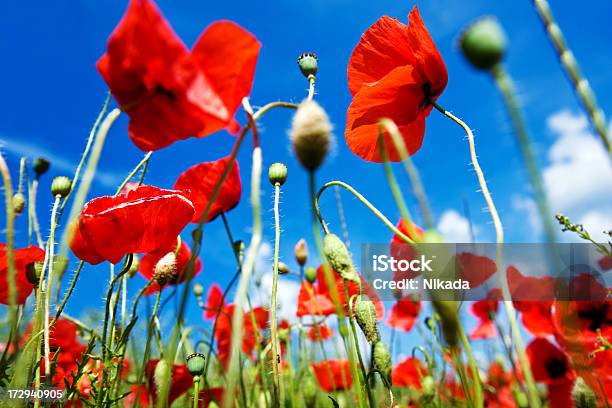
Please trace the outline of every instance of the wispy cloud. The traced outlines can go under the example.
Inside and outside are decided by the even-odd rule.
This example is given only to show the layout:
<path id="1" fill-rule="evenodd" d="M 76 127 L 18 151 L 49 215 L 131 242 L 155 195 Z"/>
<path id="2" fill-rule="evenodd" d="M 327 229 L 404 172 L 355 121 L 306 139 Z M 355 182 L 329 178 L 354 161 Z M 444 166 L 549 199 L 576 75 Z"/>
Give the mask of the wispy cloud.
<path id="1" fill-rule="evenodd" d="M 21 157 L 35 158 L 40 157 L 44 157 L 52 163 L 53 168 L 69 174 L 74 172 L 78 163 L 74 163 L 46 147 L 38 145 L 34 145 L 0 135 L 0 149 Z M 94 181 L 105 187 L 116 187 L 122 180 L 121 174 L 100 170 L 98 169 L 95 174 Z"/>

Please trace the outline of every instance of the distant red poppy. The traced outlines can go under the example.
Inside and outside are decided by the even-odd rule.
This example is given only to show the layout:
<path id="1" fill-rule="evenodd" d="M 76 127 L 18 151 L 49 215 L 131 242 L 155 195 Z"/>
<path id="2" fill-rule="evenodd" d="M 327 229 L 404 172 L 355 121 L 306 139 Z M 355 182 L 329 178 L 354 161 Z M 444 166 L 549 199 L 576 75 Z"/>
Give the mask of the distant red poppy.
<path id="1" fill-rule="evenodd" d="M 224 301 L 223 292 L 219 286 L 213 283 L 210 288 L 207 297 L 206 309 L 204 315 L 204 319 L 210 319 L 214 318 L 225 305 Z"/>
<path id="2" fill-rule="evenodd" d="M 31 246 L 13 251 L 15 271 L 16 293 L 16 303 L 23 305 L 33 289 L 33 285 L 29 281 L 26 276 L 26 272 L 27 266 L 35 262 L 44 262 L 45 251 L 36 246 L 32 245 Z M 9 304 L 8 263 L 6 244 L 0 242 L 0 304 Z"/>
<path id="3" fill-rule="evenodd" d="M 172 368 L 170 387 L 169 386 L 168 403 L 169 405 L 183 394 L 190 389 L 193 384 L 193 378 L 189 372 L 186 365 L 179 364 L 175 364 Z M 145 367 L 145 375 L 147 380 L 148 388 L 153 398 L 154 404 L 157 399 L 158 392 L 155 377 L 155 370 L 160 361 L 158 360 L 150 360 Z M 140 392 L 142 393 L 148 391 L 143 387 Z"/>
<path id="4" fill-rule="evenodd" d="M 392 372 L 392 385 L 399 387 L 412 387 L 421 390 L 421 380 L 426 374 L 425 368 L 420 360 L 415 357 L 409 357 L 404 360 L 393 367 Z"/>
<path id="5" fill-rule="evenodd" d="M 97 68 L 124 111 L 130 116 L 129 133 L 132 140 L 143 151 L 158 150 L 175 142 L 192 136 L 203 137 L 227 127 L 235 130 L 237 126 L 233 117 L 242 99 L 250 92 L 260 45 L 256 38 L 236 24 L 228 21 L 217 21 L 210 25 L 202 34 L 190 51 L 175 33 L 152 0 L 132 0 L 123 18 L 109 38 L 107 50 L 97 63 Z"/>
<path id="6" fill-rule="evenodd" d="M 384 117 L 390 118 L 398 125 L 410 154 L 414 154 L 421 146 L 425 130 L 425 119 L 432 109 L 429 99 L 434 100 L 438 98 L 446 86 L 448 78 L 445 65 L 415 6 L 408 16 L 409 25 L 405 25 L 396 19 L 384 16 L 366 30 L 352 54 L 348 65 L 348 83 L 353 99 L 347 113 L 346 140 L 351 151 L 366 160 L 380 162 L 378 120 Z M 389 135 L 385 134 L 384 140 L 389 160 L 399 162 L 400 158 Z"/>
<path id="7" fill-rule="evenodd" d="M 489 258 L 489 257 L 477 255 L 469 252 L 464 252 L 456 255 L 455 260 L 457 274 L 460 278 L 469 282 L 471 290 L 480 286 L 492 276 L 496 272 L 497 268 L 495 261 Z"/>
<path id="8" fill-rule="evenodd" d="M 192 220 L 195 224 L 199 222 L 209 202 L 214 189 L 226 167 L 229 164 L 230 156 L 214 161 L 201 163 L 191 167 L 181 174 L 176 181 L 174 185 L 174 189 L 184 191 L 184 195 L 191 200 L 196 210 Z M 205 221 L 207 222 L 212 220 L 222 213 L 230 211 L 239 203 L 241 195 L 241 183 L 238 162 L 234 161 L 232 167 L 217 196 L 210 208 Z"/>
<path id="9" fill-rule="evenodd" d="M 612 268 L 612 256 L 604 256 L 598 260 L 598 264 L 601 269 L 605 271 L 611 270 Z"/>
<path id="10" fill-rule="evenodd" d="M 500 289 L 495 288 L 489 291 L 485 299 L 474 302 L 471 307 L 471 311 L 479 320 L 479 322 L 475 329 L 470 333 L 469 337 L 472 339 L 483 339 L 495 337 L 497 332 L 494 322 L 495 316 L 498 310 L 499 302 L 503 297 Z"/>
<path id="11" fill-rule="evenodd" d="M 401 237 L 396 234 L 394 234 L 391 241 L 390 248 L 390 254 L 394 259 L 410 261 L 416 258 L 417 254 L 417 249 L 412 245 L 404 241 Z M 413 240 L 418 241 L 426 234 L 424 232 L 420 227 L 415 224 L 405 220 L 402 217 L 396 226 L 396 228 Z M 409 269 L 402 271 L 399 270 L 394 272 L 393 280 L 398 281 L 415 278 L 419 274 Z"/>
<path id="12" fill-rule="evenodd" d="M 311 367 L 320 386 L 324 391 L 328 392 L 344 390 L 350 389 L 352 384 L 352 379 L 349 366 L 349 361 L 344 359 L 331 359 L 312 363 L 311 362 Z"/>
<path id="13" fill-rule="evenodd" d="M 80 259 L 95 265 L 106 260 L 116 265 L 127 253 L 148 253 L 173 249 L 176 244 L 176 238 L 193 216 L 195 210 L 191 202 L 177 191 L 160 189 L 152 186 L 141 186 L 123 195 L 114 197 L 108 196 L 96 198 L 85 204 L 77 221 L 73 224 L 74 235 L 70 245 L 73 252 Z"/>
<path id="14" fill-rule="evenodd" d="M 192 255 L 190 250 L 183 240 L 182 240 L 176 257 L 176 274 L 174 278 L 166 287 L 170 284 L 174 285 L 179 284 L 185 281 L 187 277 L 187 268 Z M 151 280 L 155 273 L 155 268 L 159 260 L 170 251 L 160 251 L 147 254 L 140 259 L 139 271 L 147 280 Z M 197 257 L 194 265 L 193 276 L 196 276 L 201 270 L 201 261 L 199 257 Z M 157 282 L 154 282 L 145 292 L 145 294 L 157 293 L 159 286 Z"/>
<path id="15" fill-rule="evenodd" d="M 554 278 L 547 276 L 541 277 L 525 276 L 514 266 L 507 267 L 507 279 L 511 296 L 513 300 L 513 305 L 520 314 L 524 327 L 535 336 L 545 336 L 553 334 L 554 330 L 551 313 L 554 296 Z"/>
<path id="16" fill-rule="evenodd" d="M 413 295 L 407 295 L 397 301 L 392 307 L 389 315 L 387 319 L 387 324 L 392 327 L 408 332 L 412 329 L 420 312 L 421 304 L 419 298 Z"/>
<path id="17" fill-rule="evenodd" d="M 149 402 L 149 394 L 147 389 L 145 385 L 142 385 L 138 397 L 139 402 L 136 405 L 136 395 L 138 392 L 138 386 L 139 385 L 135 384 L 130 387 L 130 393 L 123 400 L 123 404 L 125 408 L 129 408 L 136 407 L 137 405 L 143 408 L 148 408 L 150 403 Z"/>
<path id="18" fill-rule="evenodd" d="M 568 356 L 561 350 L 545 338 L 536 338 L 527 346 L 526 350 L 534 378 L 538 382 L 546 384 L 548 388 L 548 396 L 551 401 L 551 406 L 563 408 L 573 406 L 571 395 L 572 386 L 576 377 L 575 373 L 571 367 Z"/>
<path id="19" fill-rule="evenodd" d="M 333 336 L 333 330 L 323 323 L 317 324 L 311 326 L 307 333 L 310 340 L 315 341 L 321 341 L 319 340 L 325 341 Z"/>

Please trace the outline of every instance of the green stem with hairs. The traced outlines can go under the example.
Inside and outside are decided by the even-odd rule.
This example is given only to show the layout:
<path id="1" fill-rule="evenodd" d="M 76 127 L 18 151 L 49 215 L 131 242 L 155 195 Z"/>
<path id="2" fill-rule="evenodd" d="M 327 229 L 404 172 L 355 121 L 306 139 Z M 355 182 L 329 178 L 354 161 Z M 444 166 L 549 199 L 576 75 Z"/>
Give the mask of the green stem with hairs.
<path id="1" fill-rule="evenodd" d="M 277 293 L 279 261 L 280 231 L 279 199 L 280 197 L 280 183 L 274 183 L 274 211 L 275 233 L 274 255 L 273 262 L 273 276 L 270 315 L 270 329 L 272 345 L 272 359 L 274 379 L 274 392 L 275 396 L 274 403 L 275 407 L 280 407 L 282 394 L 280 376 L 280 369 L 281 357 L 280 346 L 278 338 L 278 332 L 276 312 L 277 312 Z"/>
<path id="2" fill-rule="evenodd" d="M 138 171 L 142 168 L 146 169 L 146 167 L 151 156 L 153 152 L 151 151 L 150 151 L 146 153 L 144 157 L 137 165 L 128 175 L 123 181 L 116 191 L 115 196 L 119 195 L 123 189 L 131 179 L 135 176 Z"/>
<path id="3" fill-rule="evenodd" d="M 309 86 L 309 90 L 307 98 L 309 101 L 313 99 L 314 98 L 315 88 L 315 83 L 316 79 L 315 75 L 312 74 L 308 76 Z"/>
<path id="4" fill-rule="evenodd" d="M 36 177 L 31 183 L 28 187 L 28 213 L 29 217 L 28 228 L 28 243 L 32 242 L 31 241 L 32 232 L 34 232 L 38 246 L 41 248 L 44 246 L 41 233 L 37 215 L 36 210 L 36 202 L 38 186 L 38 178 Z"/>
<path id="5" fill-rule="evenodd" d="M 5 197 L 6 221 L 6 246 L 5 250 L 7 261 L 7 282 L 0 282 L 3 287 L 4 283 L 8 286 L 9 312 L 10 332 L 13 334 L 12 339 L 17 350 L 18 342 L 17 329 L 18 317 L 17 294 L 16 274 L 14 252 L 14 232 L 15 214 L 13 204 L 13 191 L 10 173 L 6 162 L 2 154 L 0 154 L 0 171 L 3 181 Z"/>
<path id="6" fill-rule="evenodd" d="M 147 336 L 145 345 L 145 349 L 142 362 L 138 370 L 137 383 L 138 385 L 135 398 L 137 408 L 139 405 L 139 397 L 142 387 L 142 383 L 144 376 L 145 369 L 147 364 L 150 352 L 150 346 L 152 334 L 154 328 L 155 322 L 156 317 L 162 290 L 161 284 L 157 293 L 156 298 L 147 331 Z M 173 362 L 169 362 L 169 368 L 172 372 Z"/>
<path id="7" fill-rule="evenodd" d="M 460 119 L 440 106 L 435 101 L 429 101 L 437 110 L 460 126 L 465 132 L 468 139 L 471 160 L 484 198 L 488 208 L 494 225 L 496 236 L 497 250 L 496 261 L 500 284 L 504 298 L 503 302 L 510 325 L 511 329 L 511 333 L 519 359 L 520 364 L 523 369 L 525 380 L 527 386 L 529 403 L 532 408 L 538 408 L 541 406 L 538 392 L 526 354 L 524 345 L 512 302 L 507 280 L 505 269 L 503 267 L 503 247 L 504 237 L 503 226 L 485 179 L 484 174 L 479 164 L 476 152 L 474 137 L 472 131 L 468 125 Z"/>
<path id="8" fill-rule="evenodd" d="M 58 194 L 55 197 L 51 215 L 51 225 L 49 238 L 47 243 L 48 259 L 48 273 L 46 279 L 46 289 L 43 291 L 44 295 L 44 350 L 45 372 L 45 377 L 46 381 L 50 381 L 50 374 L 51 370 L 50 359 L 50 326 L 49 318 L 50 300 L 53 276 L 54 265 L 55 231 L 57 226 L 56 217 L 59 205 L 62 196 Z M 41 283 L 43 282 L 41 276 Z"/>
<path id="9" fill-rule="evenodd" d="M 199 406 L 199 390 L 200 380 L 200 376 L 194 376 L 193 381 L 194 387 L 193 408 L 198 408 Z"/>
<path id="10" fill-rule="evenodd" d="M 590 121 L 592 125 L 605 147 L 612 160 L 612 144 L 607 133 L 605 115 L 602 109 L 598 105 L 595 95 L 587 80 L 581 72 L 580 68 L 572 52 L 567 45 L 562 32 L 560 28 L 554 19 L 550 6 L 546 0 L 533 0 L 533 4 L 540 18 L 558 56 L 560 62 L 567 76 L 570 80 L 574 88 L 576 94 L 586 110 Z"/>

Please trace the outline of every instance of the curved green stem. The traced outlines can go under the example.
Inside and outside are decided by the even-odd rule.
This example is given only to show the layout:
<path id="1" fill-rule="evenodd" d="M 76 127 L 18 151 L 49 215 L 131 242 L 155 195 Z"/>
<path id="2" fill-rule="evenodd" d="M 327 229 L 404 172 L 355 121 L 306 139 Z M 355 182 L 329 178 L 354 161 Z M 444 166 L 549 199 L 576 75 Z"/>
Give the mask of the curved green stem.
<path id="1" fill-rule="evenodd" d="M 119 195 L 128 182 L 132 179 L 141 168 L 146 168 L 146 167 L 151 156 L 153 152 L 151 151 L 150 151 L 146 153 L 144 157 L 137 165 L 128 175 L 121 184 L 118 188 L 115 193 L 115 196 Z"/>
<path id="2" fill-rule="evenodd" d="M 275 233 L 274 255 L 273 262 L 273 276 L 270 315 L 270 329 L 272 345 L 272 351 L 274 382 L 275 406 L 280 408 L 282 391 L 281 392 L 280 369 L 281 358 L 280 345 L 278 339 L 278 333 L 276 316 L 277 308 L 277 292 L 279 260 L 280 232 L 279 200 L 280 196 L 280 183 L 275 183 L 274 188 L 274 211 Z"/>
<path id="3" fill-rule="evenodd" d="M 533 3 L 559 58 L 561 64 L 572 84 L 577 95 L 587 112 L 590 122 L 604 145 L 611 159 L 612 159 L 612 144 L 607 133 L 605 116 L 603 110 L 599 107 L 594 93 L 587 80 L 582 73 L 576 60 L 572 52 L 567 45 L 561 29 L 555 21 L 548 3 L 546 0 L 533 0 Z"/>
<path id="4" fill-rule="evenodd" d="M 468 139 L 470 153 L 472 164 L 477 176 L 480 188 L 492 218 L 496 234 L 497 252 L 496 261 L 500 284 L 504 298 L 503 302 L 511 328 L 511 332 L 515 345 L 521 366 L 524 371 L 525 380 L 527 385 L 529 402 L 532 408 L 540 408 L 540 400 L 531 369 L 526 355 L 523 341 L 512 302 L 505 271 L 503 267 L 503 246 L 504 238 L 503 227 L 498 213 L 489 190 L 482 170 L 479 164 L 476 152 L 474 137 L 470 128 L 467 124 L 457 117 L 443 108 L 434 101 L 430 101 L 435 108 L 444 115 L 452 120 L 464 130 Z"/>
<path id="5" fill-rule="evenodd" d="M 51 215 L 51 225 L 49 238 L 47 243 L 48 257 L 48 273 L 46 279 L 46 288 L 44 291 L 44 350 L 45 372 L 45 377 L 46 381 L 50 381 L 50 372 L 51 368 L 50 361 L 50 345 L 49 332 L 50 330 L 49 313 L 51 292 L 55 259 L 54 254 L 55 242 L 56 218 L 61 196 L 56 194 Z"/>

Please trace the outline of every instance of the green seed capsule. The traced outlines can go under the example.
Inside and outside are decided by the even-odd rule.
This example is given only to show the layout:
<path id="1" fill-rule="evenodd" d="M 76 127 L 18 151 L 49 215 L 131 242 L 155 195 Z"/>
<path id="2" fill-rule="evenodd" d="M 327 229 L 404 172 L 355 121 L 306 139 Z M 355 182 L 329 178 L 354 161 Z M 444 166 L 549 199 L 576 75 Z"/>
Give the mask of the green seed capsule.
<path id="1" fill-rule="evenodd" d="M 305 77 L 309 77 L 311 75 L 316 75 L 318 70 L 318 59 L 315 53 L 310 52 L 306 52 L 301 54 L 298 58 L 297 62 L 300 69 L 302 73 Z"/>
<path id="2" fill-rule="evenodd" d="M 269 168 L 268 174 L 270 182 L 274 185 L 278 184 L 282 186 L 285 182 L 287 178 L 287 167 L 282 163 L 277 162 L 272 164 Z"/>
<path id="3" fill-rule="evenodd" d="M 490 70 L 498 64 L 502 59 L 506 50 L 507 40 L 502 28 L 494 17 L 484 17 L 471 24 L 463 33 L 460 39 L 460 45 L 464 55 L 471 64 L 476 68 L 482 70 Z"/>
<path id="4" fill-rule="evenodd" d="M 206 360 L 204 354 L 198 353 L 193 353 L 186 358 L 188 370 L 192 376 L 200 376 L 204 373 L 205 367 L 205 362 Z"/>
<path id="5" fill-rule="evenodd" d="M 13 209 L 16 215 L 18 215 L 22 213 L 25 207 L 25 196 L 21 193 L 15 193 L 12 198 Z"/>
<path id="6" fill-rule="evenodd" d="M 54 273 L 60 274 L 58 275 L 62 276 L 64 274 L 67 269 L 69 263 L 69 259 L 66 257 L 61 255 L 59 255 L 54 258 L 56 259 L 55 260 L 53 265 Z"/>
<path id="7" fill-rule="evenodd" d="M 370 344 L 376 344 L 380 339 L 380 333 L 377 324 L 376 308 L 373 302 L 363 296 L 359 296 L 354 304 L 354 312 L 356 321 Z"/>
<path id="8" fill-rule="evenodd" d="M 347 249 L 341 239 L 337 235 L 329 233 L 324 237 L 324 254 L 332 267 L 343 279 L 355 282 L 360 284 L 360 280 L 353 266 L 353 264 Z"/>
<path id="9" fill-rule="evenodd" d="M 391 384 L 391 380 L 392 364 L 390 353 L 386 345 L 383 342 L 379 341 L 374 344 L 372 352 L 373 358 L 374 367 L 382 374 L 387 381 Z"/>
<path id="10" fill-rule="evenodd" d="M 70 179 L 65 176 L 58 176 L 52 181 L 51 190 L 53 196 L 57 196 L 66 197 L 70 192 L 72 188 L 72 184 Z"/>
<path id="11" fill-rule="evenodd" d="M 313 267 L 307 267 L 304 272 L 306 280 L 311 283 L 314 283 L 317 278 L 317 270 Z"/>

